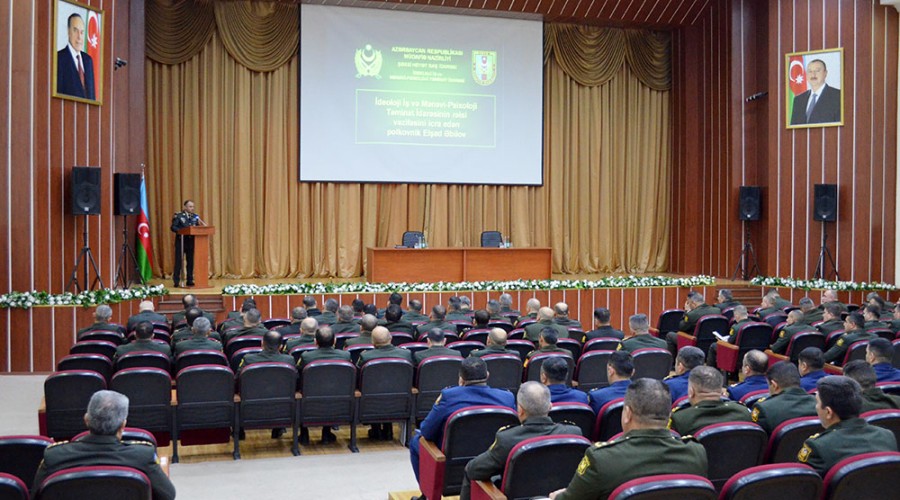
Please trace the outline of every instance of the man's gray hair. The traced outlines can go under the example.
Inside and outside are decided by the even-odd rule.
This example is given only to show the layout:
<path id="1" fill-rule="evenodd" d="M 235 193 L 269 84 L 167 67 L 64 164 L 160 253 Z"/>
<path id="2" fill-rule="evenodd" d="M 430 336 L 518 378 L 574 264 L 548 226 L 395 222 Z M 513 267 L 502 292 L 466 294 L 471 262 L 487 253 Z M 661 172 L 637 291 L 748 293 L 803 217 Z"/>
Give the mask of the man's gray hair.
<path id="1" fill-rule="evenodd" d="M 746 306 L 742 305 L 738 305 L 734 307 L 732 311 L 734 316 L 739 316 L 743 318 L 747 317 L 748 313 Z"/>
<path id="2" fill-rule="evenodd" d="M 210 332 L 211 328 L 211 324 L 208 318 L 202 316 L 194 320 L 192 327 L 192 331 L 196 334 L 201 334 L 206 335 Z"/>
<path id="3" fill-rule="evenodd" d="M 124 395 L 114 391 L 101 390 L 94 393 L 87 406 L 86 420 L 89 429 L 92 434 L 105 436 L 116 435 L 128 416 L 129 399 Z"/>
<path id="4" fill-rule="evenodd" d="M 300 326 L 301 333 L 309 335 L 314 335 L 318 327 L 318 322 L 315 318 L 311 317 L 307 317 L 301 321 Z"/>
<path id="5" fill-rule="evenodd" d="M 529 417 L 540 416 L 547 416 L 551 408 L 550 390 L 544 385 L 536 381 L 530 381 L 522 384 L 519 389 L 517 395 L 517 403 L 525 412 Z"/>
<path id="6" fill-rule="evenodd" d="M 330 298 L 325 301 L 324 306 L 324 307 L 326 311 L 335 312 L 338 310 L 339 305 L 338 301 L 332 298 Z"/>
<path id="7" fill-rule="evenodd" d="M 639 332 L 649 332 L 649 322 L 648 318 L 646 314 L 634 314 L 629 319 L 629 324 L 632 330 Z"/>
<path id="8" fill-rule="evenodd" d="M 501 309 L 501 305 L 500 304 L 497 300 L 492 299 L 487 302 L 487 309 L 492 315 L 497 314 L 499 313 Z"/>
<path id="9" fill-rule="evenodd" d="M 109 320 L 112 316 L 112 310 L 110 306 L 106 305 L 101 305 L 96 308 L 95 314 L 95 318 L 98 320 Z"/>
<path id="10" fill-rule="evenodd" d="M 534 298 L 530 298 L 526 303 L 526 308 L 529 310 L 533 311 L 537 311 L 540 309 L 541 305 L 540 301 L 538 299 Z"/>
<path id="11" fill-rule="evenodd" d="M 251 324 L 256 324 L 260 322 L 261 318 L 261 312 L 257 309 L 253 308 L 246 312 L 244 318 Z"/>
<path id="12" fill-rule="evenodd" d="M 352 307 L 348 305 L 343 305 L 338 310 L 338 317 L 340 321 L 345 322 L 349 322 L 353 320 L 354 311 Z"/>
<path id="13" fill-rule="evenodd" d="M 812 299 L 808 297 L 803 297 L 798 301 L 798 305 L 804 310 L 808 310 L 815 307 L 815 305 Z"/>
<path id="14" fill-rule="evenodd" d="M 307 310 L 303 307 L 295 307 L 292 311 L 292 319 L 299 321 L 304 319 L 308 317 Z"/>
<path id="15" fill-rule="evenodd" d="M 499 300 L 501 306 L 507 307 L 511 307 L 512 303 L 512 296 L 508 293 L 504 293 L 500 295 Z"/>

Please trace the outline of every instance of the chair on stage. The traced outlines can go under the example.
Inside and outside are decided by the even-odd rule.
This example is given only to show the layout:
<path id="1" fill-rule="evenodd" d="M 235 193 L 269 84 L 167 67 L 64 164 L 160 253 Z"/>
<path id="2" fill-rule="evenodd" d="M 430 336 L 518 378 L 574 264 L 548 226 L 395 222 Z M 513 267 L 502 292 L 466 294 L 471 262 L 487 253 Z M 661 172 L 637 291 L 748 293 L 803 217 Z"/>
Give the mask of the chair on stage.
<path id="1" fill-rule="evenodd" d="M 405 231 L 402 236 L 402 246 L 408 248 L 414 248 L 420 243 L 424 241 L 424 233 L 421 231 Z"/>
<path id="2" fill-rule="evenodd" d="M 493 247 L 498 248 L 502 246 L 503 242 L 502 233 L 499 231 L 483 231 L 480 237 L 480 241 L 481 247 Z"/>

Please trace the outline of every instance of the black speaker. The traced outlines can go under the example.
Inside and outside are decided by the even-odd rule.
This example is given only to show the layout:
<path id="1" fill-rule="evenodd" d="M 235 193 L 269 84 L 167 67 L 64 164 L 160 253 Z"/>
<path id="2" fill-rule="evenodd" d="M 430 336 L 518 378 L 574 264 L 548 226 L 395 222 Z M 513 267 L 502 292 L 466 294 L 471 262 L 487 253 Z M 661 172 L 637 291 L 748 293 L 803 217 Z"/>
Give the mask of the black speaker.
<path id="1" fill-rule="evenodd" d="M 816 184 L 814 187 L 814 219 L 818 221 L 833 222 L 837 220 L 837 184 Z"/>
<path id="2" fill-rule="evenodd" d="M 132 173 L 114 173 L 114 214 L 118 216 L 123 215 L 139 215 L 141 208 L 140 193 L 141 175 Z"/>
<path id="3" fill-rule="evenodd" d="M 739 196 L 739 219 L 745 221 L 756 221 L 760 219 L 761 213 L 761 192 L 759 186 L 741 186 Z"/>
<path id="4" fill-rule="evenodd" d="M 101 169 L 98 167 L 79 167 L 77 166 L 72 168 L 71 181 L 71 207 L 73 215 L 99 215 L 101 212 Z"/>

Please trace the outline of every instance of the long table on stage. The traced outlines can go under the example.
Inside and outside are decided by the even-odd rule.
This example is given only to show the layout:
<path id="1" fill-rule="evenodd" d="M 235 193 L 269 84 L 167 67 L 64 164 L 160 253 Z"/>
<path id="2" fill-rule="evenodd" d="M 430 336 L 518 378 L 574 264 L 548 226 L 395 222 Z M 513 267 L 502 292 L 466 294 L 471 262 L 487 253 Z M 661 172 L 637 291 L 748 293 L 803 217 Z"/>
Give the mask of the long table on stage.
<path id="1" fill-rule="evenodd" d="M 366 279 L 370 282 L 423 282 L 446 281 L 452 282 L 471 281 L 533 279 L 551 279 L 551 248 L 486 248 L 478 247 L 414 249 L 410 248 L 378 248 L 368 247 L 367 252 Z"/>

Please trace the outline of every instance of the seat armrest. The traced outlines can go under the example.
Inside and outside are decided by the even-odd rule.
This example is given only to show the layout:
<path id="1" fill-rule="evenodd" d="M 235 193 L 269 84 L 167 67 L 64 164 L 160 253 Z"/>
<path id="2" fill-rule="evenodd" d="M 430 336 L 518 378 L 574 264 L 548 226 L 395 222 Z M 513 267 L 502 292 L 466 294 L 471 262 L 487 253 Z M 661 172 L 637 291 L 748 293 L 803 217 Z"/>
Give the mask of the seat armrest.
<path id="1" fill-rule="evenodd" d="M 431 499 L 440 499 L 444 487 L 446 467 L 446 457 L 438 447 L 432 442 L 419 438 L 419 455 L 420 459 L 419 468 L 419 481 L 420 489 L 426 498 Z"/>
<path id="2" fill-rule="evenodd" d="M 843 375 L 843 368 L 833 364 L 829 363 L 824 363 L 824 371 L 829 375 Z"/>
<path id="3" fill-rule="evenodd" d="M 717 340 L 716 342 L 719 347 L 717 348 L 720 349 L 729 349 L 734 351 L 738 351 L 739 349 L 740 348 L 736 345 L 722 340 Z"/>
<path id="4" fill-rule="evenodd" d="M 775 353 L 770 349 L 766 349 L 765 353 L 768 357 L 768 366 L 770 367 L 776 363 L 782 361 L 788 361 L 791 359 L 787 356 L 782 354 Z"/>
<path id="5" fill-rule="evenodd" d="M 173 407 L 178 405 L 177 394 L 177 390 L 172 388 L 171 393 L 170 402 L 170 406 L 174 406 Z"/>
<path id="6" fill-rule="evenodd" d="M 434 462 L 446 462 L 446 457 L 438 447 L 433 443 L 429 441 L 424 439 L 420 439 L 420 451 L 420 455 L 428 454 Z"/>
<path id="7" fill-rule="evenodd" d="M 508 498 L 489 480 L 471 480 L 471 500 L 505 500 Z"/>

